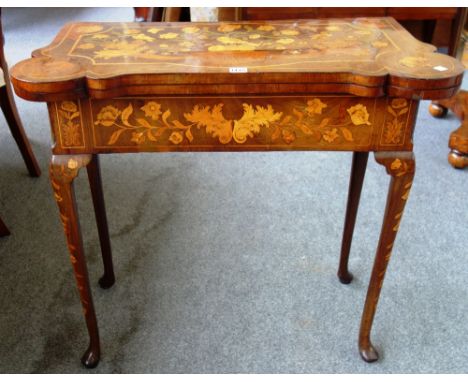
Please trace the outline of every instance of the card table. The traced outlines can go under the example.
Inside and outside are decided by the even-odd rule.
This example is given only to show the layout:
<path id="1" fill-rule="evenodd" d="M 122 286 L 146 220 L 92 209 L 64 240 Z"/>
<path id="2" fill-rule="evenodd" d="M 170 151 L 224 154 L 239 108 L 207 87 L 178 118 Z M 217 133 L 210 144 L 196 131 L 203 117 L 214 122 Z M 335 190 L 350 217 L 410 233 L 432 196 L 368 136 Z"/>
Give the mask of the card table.
<path id="1" fill-rule="evenodd" d="M 220 23 L 70 23 L 65 26 L 49 46 L 33 51 L 32 58 L 19 62 L 11 71 L 12 82 L 18 95 L 26 100 L 47 102 L 52 134 L 52 158 L 50 164 L 50 177 L 67 241 L 90 341 L 81 361 L 87 367 L 96 367 L 101 356 L 97 322 L 91 294 L 74 193 L 73 182 L 81 169 L 86 167 L 97 221 L 105 273 L 99 281 L 101 288 L 110 288 L 115 282 L 98 158 L 98 154 L 149 152 L 284 151 L 293 150 L 352 151 L 353 157 L 338 276 L 343 284 L 351 283 L 352 277 L 348 265 L 352 236 L 369 152 L 373 152 L 377 162 L 383 166 L 390 177 L 386 208 L 363 311 L 358 341 L 359 353 L 366 362 L 376 361 L 379 355 L 371 342 L 371 329 L 386 270 L 415 172 L 412 138 L 420 99 L 448 99 L 460 88 L 464 67 L 454 58 L 434 52 L 436 47 L 417 41 L 393 19 L 371 18 Z"/>

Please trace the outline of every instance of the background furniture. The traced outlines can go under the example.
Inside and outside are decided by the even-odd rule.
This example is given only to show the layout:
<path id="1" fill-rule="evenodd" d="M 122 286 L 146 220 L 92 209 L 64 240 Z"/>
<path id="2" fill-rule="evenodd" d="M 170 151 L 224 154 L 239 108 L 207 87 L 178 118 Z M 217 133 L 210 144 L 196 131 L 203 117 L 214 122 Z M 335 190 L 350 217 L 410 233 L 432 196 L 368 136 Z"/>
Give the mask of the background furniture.
<path id="1" fill-rule="evenodd" d="M 459 128 L 451 133 L 448 146 L 449 146 L 450 150 L 448 157 L 449 162 L 454 168 L 462 169 L 468 166 L 468 91 L 460 91 L 458 94 L 449 99 L 437 101 L 431 104 L 429 110 L 432 115 L 437 118 L 441 118 L 447 115 L 448 110 L 450 110 L 461 120 L 462 124 Z M 465 46 L 468 41 L 468 19 L 465 18 L 465 27 L 460 37 L 460 41 L 456 53 L 458 58 L 462 58 L 465 52 Z"/>
<path id="2" fill-rule="evenodd" d="M 162 7 L 134 7 L 134 21 L 137 22 L 155 22 L 162 21 L 163 12 L 164 8 Z"/>
<path id="3" fill-rule="evenodd" d="M 449 163 L 455 168 L 462 169 L 468 166 L 468 91 L 459 91 L 456 95 L 448 99 L 437 101 L 430 105 L 429 109 L 432 115 L 437 118 L 441 118 L 445 116 L 450 109 L 460 120 L 462 124 L 459 128 L 451 133 L 450 136 L 448 145 L 450 149 L 448 156 Z"/>
<path id="4" fill-rule="evenodd" d="M 5 58 L 4 51 L 4 39 L 1 21 L 1 8 L 0 11 L 0 95 L 0 106 L 4 114 L 6 121 L 15 140 L 28 170 L 30 176 L 35 177 L 40 176 L 40 169 L 34 156 L 33 152 L 22 125 L 15 103 L 10 81 L 8 69 L 8 65 Z M 6 226 L 0 218 L 0 236 L 5 236 L 9 234 L 9 232 Z"/>
<path id="5" fill-rule="evenodd" d="M 176 21 L 190 21 L 190 8 L 186 7 L 134 7 L 134 12 L 135 14 L 134 21 L 139 22 L 145 22 Z"/>

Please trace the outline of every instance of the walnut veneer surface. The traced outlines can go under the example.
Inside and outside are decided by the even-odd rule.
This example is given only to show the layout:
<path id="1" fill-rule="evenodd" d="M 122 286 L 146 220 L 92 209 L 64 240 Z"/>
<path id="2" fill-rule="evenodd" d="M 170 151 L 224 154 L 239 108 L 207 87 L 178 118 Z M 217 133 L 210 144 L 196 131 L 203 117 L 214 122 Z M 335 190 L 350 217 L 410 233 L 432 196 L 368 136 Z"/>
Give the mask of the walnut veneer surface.
<path id="1" fill-rule="evenodd" d="M 137 94 L 172 93 L 220 93 L 259 92 L 259 84 L 272 84 L 277 92 L 307 91 L 307 85 L 320 85 L 329 91 L 369 96 L 388 95 L 429 98 L 434 91 L 450 94 L 460 83 L 463 67 L 459 62 L 441 54 L 434 53 L 435 47 L 420 43 L 391 18 L 377 19 L 333 19 L 290 22 L 244 22 L 238 24 L 220 23 L 159 23 L 155 24 L 127 23 L 79 23 L 66 26 L 51 45 L 33 53 L 35 59 L 22 62 L 13 69 L 13 82 L 19 94 L 26 99 L 47 101 L 71 95 L 96 98 Z M 229 73 L 231 67 L 244 67 L 249 73 Z M 161 88 L 147 86 L 160 84 Z M 292 90 L 287 90 L 290 85 L 295 85 Z M 218 87 L 202 86 L 212 84 Z"/>
<path id="2" fill-rule="evenodd" d="M 415 171 L 412 139 L 419 100 L 447 98 L 455 94 L 461 83 L 464 67 L 452 57 L 434 53 L 435 47 L 417 41 L 392 18 L 360 18 L 299 21 L 216 23 L 72 23 L 64 27 L 52 44 L 33 53 L 33 58 L 19 63 L 12 69 L 12 81 L 19 96 L 30 100 L 47 102 L 53 136 L 50 176 L 65 232 L 90 338 L 90 345 L 81 360 L 86 367 L 95 367 L 100 359 L 100 347 L 97 323 L 91 295 L 72 183 L 82 168 L 87 168 L 96 214 L 105 270 L 99 284 L 104 288 L 111 287 L 115 280 L 100 177 L 98 154 L 109 153 L 184 151 L 346 150 L 354 153 L 338 277 L 342 283 L 349 283 L 352 277 L 347 268 L 352 236 L 369 152 L 375 152 L 375 160 L 385 168 L 391 179 L 383 224 L 362 318 L 358 344 L 361 357 L 368 362 L 377 361 L 378 355 L 370 340 L 370 333 L 386 269 Z"/>

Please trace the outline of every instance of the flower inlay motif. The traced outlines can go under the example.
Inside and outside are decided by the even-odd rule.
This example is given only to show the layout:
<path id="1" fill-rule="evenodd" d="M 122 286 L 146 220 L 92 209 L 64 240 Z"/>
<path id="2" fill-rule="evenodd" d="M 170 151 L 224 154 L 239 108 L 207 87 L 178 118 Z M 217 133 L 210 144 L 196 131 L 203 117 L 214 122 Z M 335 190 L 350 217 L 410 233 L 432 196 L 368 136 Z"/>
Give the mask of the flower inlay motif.
<path id="1" fill-rule="evenodd" d="M 158 142 L 173 145 L 201 143 L 203 139 L 197 131 L 203 130 L 205 135 L 216 139 L 222 144 L 244 144 L 258 136 L 264 137 L 274 143 L 290 144 L 300 137 L 305 137 L 328 144 L 336 142 L 354 142 L 356 129 L 361 129 L 365 126 L 371 125 L 370 116 L 365 105 L 359 103 L 346 109 L 340 109 L 339 115 L 333 115 L 330 108 L 330 115 L 323 115 L 328 106 L 326 100 L 315 98 L 295 103 L 293 109 L 277 110 L 270 104 L 264 105 L 248 103 L 243 103 L 240 118 L 227 118 L 223 103 L 209 104 L 196 104 L 186 112 L 181 112 L 174 118 L 170 108 L 164 107 L 162 103 L 152 100 L 146 100 L 143 106 L 138 105 L 135 100 L 131 101 L 123 109 L 113 105 L 102 106 L 96 114 L 94 125 L 113 129 L 108 137 L 106 145 L 114 145 L 120 140 L 123 134 L 130 134 L 129 141 L 138 144 L 148 144 Z"/>
<path id="2" fill-rule="evenodd" d="M 83 145 L 83 140 L 81 132 L 80 115 L 80 111 L 78 106 L 75 102 L 71 101 L 63 101 L 59 104 L 56 104 L 58 116 L 58 121 L 60 132 L 61 137 L 62 145 L 66 147 L 74 147 Z"/>
<path id="3" fill-rule="evenodd" d="M 311 25 L 307 23 L 287 24 L 245 24 L 225 23 L 210 25 L 208 23 L 195 26 L 180 27 L 175 25 L 162 25 L 161 27 L 143 26 L 128 28 L 125 24 L 105 29 L 100 25 L 78 26 L 76 30 L 80 35 L 75 46 L 68 54 L 87 57 L 97 62 L 106 62 L 125 57 L 125 61 L 140 62 L 147 60 L 161 59 L 161 56 L 172 56 L 191 52 L 196 54 L 204 52 L 243 51 L 277 51 L 290 50 L 297 54 L 310 54 L 310 52 L 323 53 L 337 49 L 343 55 L 345 50 L 352 55 L 374 56 L 374 49 L 387 49 L 390 43 L 386 35 L 376 30 L 372 31 L 362 26 L 342 22 L 335 25 Z"/>
<path id="4" fill-rule="evenodd" d="M 391 104 L 387 107 L 387 112 L 392 116 L 391 120 L 386 122 L 384 129 L 383 140 L 384 144 L 396 144 L 400 143 L 403 137 L 403 130 L 406 125 L 405 121 L 401 119 L 404 115 L 408 113 L 409 109 L 407 100 L 402 98 L 396 98 L 391 100 Z"/>

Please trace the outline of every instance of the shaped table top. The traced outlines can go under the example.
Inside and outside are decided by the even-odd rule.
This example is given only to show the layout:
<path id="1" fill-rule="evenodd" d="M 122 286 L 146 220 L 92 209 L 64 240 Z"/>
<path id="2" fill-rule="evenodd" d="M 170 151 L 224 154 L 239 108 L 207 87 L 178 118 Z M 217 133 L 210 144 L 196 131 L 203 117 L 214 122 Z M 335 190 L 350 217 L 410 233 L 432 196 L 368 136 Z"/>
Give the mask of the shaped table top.
<path id="1" fill-rule="evenodd" d="M 187 91 L 197 92 L 194 86 L 205 86 L 205 91 L 198 88 L 198 92 L 213 92 L 213 85 L 223 85 L 224 92 L 240 92 L 239 84 L 262 84 L 279 85 L 283 92 L 297 92 L 301 83 L 305 92 L 308 85 L 323 84 L 324 91 L 369 96 L 375 96 L 400 92 L 399 96 L 426 98 L 443 98 L 439 94 L 459 87 L 464 69 L 463 65 L 452 57 L 434 52 L 436 47 L 418 41 L 392 18 L 360 18 L 346 19 L 221 23 L 71 23 L 65 26 L 50 45 L 33 52 L 33 58 L 18 63 L 11 71 L 13 83 L 18 94 L 26 99 L 43 100 L 75 96 L 89 96 L 98 98 L 139 94 L 170 93 L 164 86 L 189 85 Z"/>

